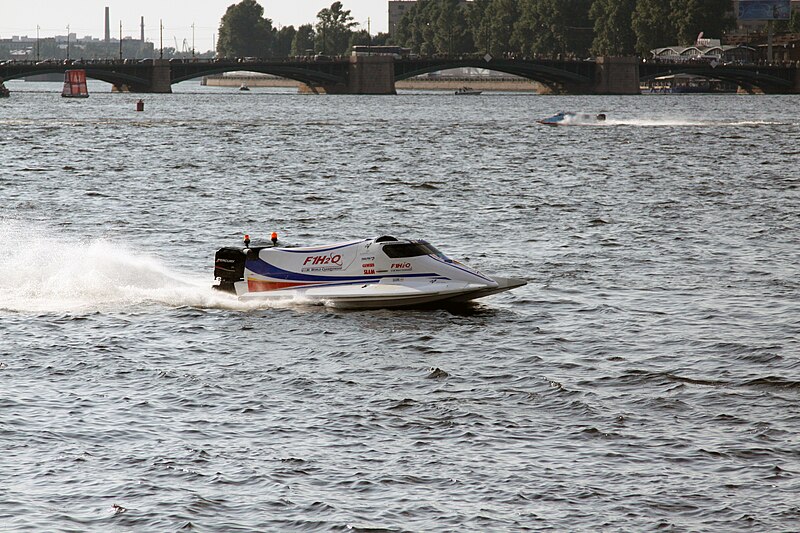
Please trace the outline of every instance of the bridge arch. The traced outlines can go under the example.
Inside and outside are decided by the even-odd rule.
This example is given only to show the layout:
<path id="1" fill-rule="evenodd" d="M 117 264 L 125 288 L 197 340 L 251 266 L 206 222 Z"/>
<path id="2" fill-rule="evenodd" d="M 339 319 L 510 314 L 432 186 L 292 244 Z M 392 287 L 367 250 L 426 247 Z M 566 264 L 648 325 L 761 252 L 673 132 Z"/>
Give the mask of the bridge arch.
<path id="1" fill-rule="evenodd" d="M 150 79 L 123 72 L 117 72 L 106 70 L 93 69 L 88 65 L 77 64 L 69 65 L 61 65 L 55 64 L 51 66 L 36 65 L 36 69 L 27 70 L 20 69 L 8 74 L 4 80 L 17 79 L 46 74 L 63 74 L 66 70 L 75 69 L 80 69 L 85 70 L 87 79 L 93 79 L 109 83 L 115 86 L 120 87 L 124 85 L 137 92 L 146 92 L 150 86 Z"/>
<path id="2" fill-rule="evenodd" d="M 310 85 L 338 84 L 346 81 L 345 76 L 334 69 L 328 71 L 318 68 L 306 68 L 300 67 L 295 63 L 284 63 L 280 62 L 268 63 L 248 63 L 229 63 L 221 64 L 207 63 L 203 64 L 191 63 L 175 64 L 171 65 L 172 74 L 171 79 L 172 84 L 202 77 L 238 71 L 251 72 L 272 75 L 293 80 Z M 314 62 L 308 64 L 319 67 Z"/>
<path id="3" fill-rule="evenodd" d="M 496 71 L 517 76 L 541 83 L 557 92 L 565 90 L 592 86 L 595 73 L 595 63 L 553 60 L 513 60 L 468 58 L 439 60 L 433 59 L 417 59 L 399 60 L 395 62 L 395 81 L 398 81 L 433 72 L 458 68 L 475 68 Z"/>

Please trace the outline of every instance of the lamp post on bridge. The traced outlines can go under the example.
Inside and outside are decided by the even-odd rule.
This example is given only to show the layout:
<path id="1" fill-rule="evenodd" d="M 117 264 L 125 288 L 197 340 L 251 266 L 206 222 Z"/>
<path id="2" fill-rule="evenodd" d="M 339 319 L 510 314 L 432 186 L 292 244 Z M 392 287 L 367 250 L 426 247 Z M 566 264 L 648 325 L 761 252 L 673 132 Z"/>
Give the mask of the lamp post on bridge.
<path id="1" fill-rule="evenodd" d="M 40 60 L 40 39 L 39 35 L 40 27 L 37 23 L 37 41 L 36 54 L 37 62 L 41 61 Z"/>
<path id="2" fill-rule="evenodd" d="M 120 61 L 122 61 L 123 55 L 123 43 L 122 45 L 123 39 L 123 28 L 122 21 L 120 21 L 120 25 L 119 44 L 119 57 Z"/>
<path id="3" fill-rule="evenodd" d="M 67 42 L 66 55 L 66 59 L 69 60 L 70 56 L 70 25 L 66 25 L 67 33 Z"/>

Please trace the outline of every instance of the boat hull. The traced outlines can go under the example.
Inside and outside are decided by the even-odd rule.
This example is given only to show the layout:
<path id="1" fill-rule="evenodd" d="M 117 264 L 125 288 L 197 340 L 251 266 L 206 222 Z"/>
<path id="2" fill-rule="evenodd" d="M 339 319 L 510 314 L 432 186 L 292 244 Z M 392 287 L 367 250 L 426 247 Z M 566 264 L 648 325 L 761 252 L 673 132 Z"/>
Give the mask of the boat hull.
<path id="1" fill-rule="evenodd" d="M 293 303 L 313 305 L 325 305 L 338 308 L 351 309 L 365 309 L 419 307 L 435 305 L 445 306 L 463 303 L 515 288 L 526 284 L 525 280 L 514 278 L 494 278 L 499 282 L 496 287 L 476 286 L 444 286 L 437 290 L 432 290 L 421 284 L 417 286 L 385 283 L 365 284 L 354 287 L 319 287 L 303 289 L 291 289 L 250 292 L 244 287 L 245 281 L 235 288 L 241 301 L 260 301 L 280 303 Z"/>

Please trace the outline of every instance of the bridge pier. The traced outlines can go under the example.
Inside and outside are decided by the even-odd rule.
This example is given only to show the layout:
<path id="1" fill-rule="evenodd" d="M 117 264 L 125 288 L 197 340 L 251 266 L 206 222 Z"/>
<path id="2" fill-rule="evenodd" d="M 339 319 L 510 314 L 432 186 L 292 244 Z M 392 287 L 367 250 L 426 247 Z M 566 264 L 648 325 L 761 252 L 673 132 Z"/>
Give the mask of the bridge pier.
<path id="1" fill-rule="evenodd" d="M 375 55 L 373 56 L 351 56 L 348 71 L 348 94 L 354 94 L 391 95 L 396 94 L 395 81 L 394 57 L 386 55 Z"/>
<path id="2" fill-rule="evenodd" d="M 311 93 L 369 95 L 395 95 L 396 91 L 394 79 L 395 73 L 394 57 L 387 55 L 374 55 L 370 56 L 351 56 L 347 67 L 347 84 L 307 85 L 301 88 L 301 92 Z"/>
<path id="3" fill-rule="evenodd" d="M 796 94 L 800 94 L 800 68 L 796 68 L 795 73 L 795 79 L 794 83 L 793 92 Z M 797 66 L 800 67 L 800 62 L 798 62 Z"/>
<path id="4" fill-rule="evenodd" d="M 172 93 L 171 88 L 171 70 L 169 60 L 159 59 L 153 61 L 151 81 L 149 92 L 167 94 Z"/>
<path id="5" fill-rule="evenodd" d="M 595 94 L 624 95 L 641 94 L 639 82 L 639 69 L 640 59 L 636 57 L 621 57 L 601 56 L 596 59 L 595 84 L 593 89 Z"/>

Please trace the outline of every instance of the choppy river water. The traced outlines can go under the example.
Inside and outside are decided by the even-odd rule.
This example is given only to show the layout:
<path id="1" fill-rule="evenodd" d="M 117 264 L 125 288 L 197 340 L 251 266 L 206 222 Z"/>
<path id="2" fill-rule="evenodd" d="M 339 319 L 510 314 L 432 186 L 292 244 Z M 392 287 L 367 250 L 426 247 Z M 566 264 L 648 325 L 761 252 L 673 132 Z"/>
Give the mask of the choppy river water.
<path id="1" fill-rule="evenodd" d="M 0 103 L 0 531 L 736 531 L 800 530 L 800 97 L 724 96 L 567 97 L 488 93 L 476 97 L 415 93 L 391 97 L 305 96 L 261 88 L 247 92 L 183 84 L 174 95 L 144 95 L 145 112 L 135 112 L 136 95 L 111 94 L 98 84 L 87 101 L 62 100 L 55 85 L 8 82 L 13 95 Z M 427 239 L 448 254 L 487 272 L 527 278 L 529 285 L 462 309 L 355 311 L 299 305 L 246 305 L 210 289 L 215 248 L 276 231 L 291 244 L 318 244 L 388 234 Z M 534 120 L 564 110 L 607 113 L 604 126 L 547 128 Z"/>

